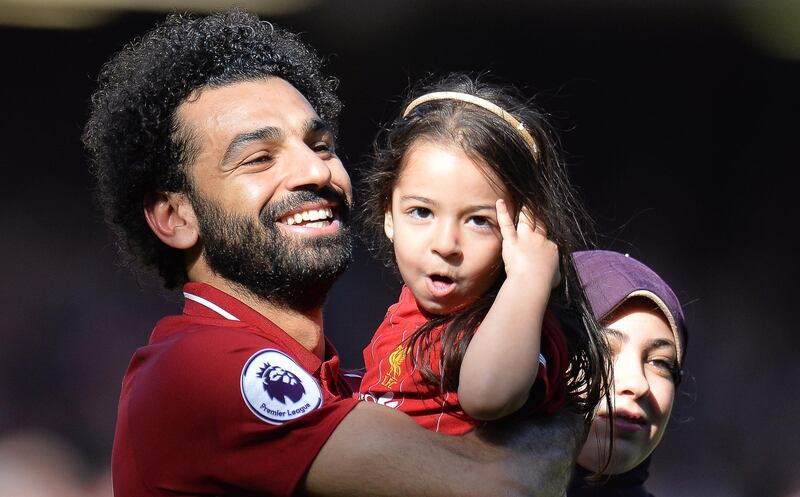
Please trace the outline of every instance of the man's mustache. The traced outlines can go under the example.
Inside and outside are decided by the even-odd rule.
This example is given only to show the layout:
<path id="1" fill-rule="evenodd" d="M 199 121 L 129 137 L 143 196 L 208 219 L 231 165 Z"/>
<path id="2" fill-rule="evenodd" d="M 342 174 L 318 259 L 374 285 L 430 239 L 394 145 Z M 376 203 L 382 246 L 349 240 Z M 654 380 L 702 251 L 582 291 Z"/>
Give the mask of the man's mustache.
<path id="1" fill-rule="evenodd" d="M 272 223 L 287 213 L 306 203 L 313 202 L 330 202 L 336 204 L 335 212 L 340 220 L 345 224 L 349 220 L 351 208 L 350 203 L 343 192 L 336 189 L 329 185 L 325 185 L 321 189 L 313 191 L 309 190 L 303 190 L 291 192 L 278 201 L 268 203 L 262 210 L 260 217 L 262 223 Z"/>

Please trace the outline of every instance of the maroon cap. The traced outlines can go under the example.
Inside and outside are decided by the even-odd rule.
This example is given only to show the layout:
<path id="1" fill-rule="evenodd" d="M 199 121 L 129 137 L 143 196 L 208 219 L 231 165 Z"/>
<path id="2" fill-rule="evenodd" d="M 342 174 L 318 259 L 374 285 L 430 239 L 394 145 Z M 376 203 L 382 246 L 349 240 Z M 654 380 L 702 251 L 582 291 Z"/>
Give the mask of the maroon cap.
<path id="1" fill-rule="evenodd" d="M 675 337 L 679 361 L 683 362 L 688 341 L 688 336 L 683 313 L 679 301 L 666 282 L 647 266 L 625 254 L 602 250 L 591 250 L 572 253 L 577 272 L 596 319 L 601 321 L 628 299 L 635 297 L 644 297 L 654 302 L 664 314 L 672 329 Z"/>

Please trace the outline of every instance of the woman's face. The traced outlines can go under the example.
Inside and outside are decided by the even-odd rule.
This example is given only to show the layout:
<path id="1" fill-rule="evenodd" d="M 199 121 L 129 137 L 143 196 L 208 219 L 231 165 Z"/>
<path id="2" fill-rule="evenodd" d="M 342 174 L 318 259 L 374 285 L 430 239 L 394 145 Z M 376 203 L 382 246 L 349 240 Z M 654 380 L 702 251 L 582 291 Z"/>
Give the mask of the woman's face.
<path id="1" fill-rule="evenodd" d="M 631 470 L 647 458 L 658 444 L 663 434 L 671 412 L 675 391 L 672 373 L 678 366 L 677 350 L 673 333 L 665 317 L 655 304 L 646 299 L 635 299 L 625 304 L 611 315 L 605 328 L 614 366 L 614 389 L 612 398 L 615 413 L 613 431 L 614 440 L 613 451 L 609 467 L 604 470 L 603 474 L 619 474 Z M 610 425 L 606 403 L 600 403 L 587 440 L 578 458 L 579 464 L 588 470 L 598 471 L 603 468 L 608 453 Z"/>

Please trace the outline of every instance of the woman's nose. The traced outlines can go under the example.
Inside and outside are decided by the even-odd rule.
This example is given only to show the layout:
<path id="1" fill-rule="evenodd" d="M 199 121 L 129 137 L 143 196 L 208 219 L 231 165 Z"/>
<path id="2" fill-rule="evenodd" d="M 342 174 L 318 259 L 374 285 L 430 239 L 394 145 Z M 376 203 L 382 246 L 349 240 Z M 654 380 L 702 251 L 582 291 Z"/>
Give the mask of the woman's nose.
<path id="1" fill-rule="evenodd" d="M 615 393 L 618 395 L 626 395 L 638 398 L 646 394 L 649 390 L 649 383 L 644 371 L 644 365 L 639 358 L 631 354 L 622 354 L 617 357 L 614 366 L 614 379 Z"/>

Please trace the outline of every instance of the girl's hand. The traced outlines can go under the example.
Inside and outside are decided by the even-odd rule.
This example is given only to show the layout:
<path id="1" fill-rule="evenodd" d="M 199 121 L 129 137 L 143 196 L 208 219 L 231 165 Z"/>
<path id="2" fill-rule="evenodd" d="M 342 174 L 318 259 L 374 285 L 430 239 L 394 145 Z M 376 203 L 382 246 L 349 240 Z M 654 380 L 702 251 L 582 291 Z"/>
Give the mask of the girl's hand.
<path id="1" fill-rule="evenodd" d="M 559 254 L 557 245 L 547 238 L 545 227 L 537 222 L 528 209 L 524 208 L 520 214 L 518 223 L 515 227 L 505 203 L 501 198 L 496 201 L 497 218 L 502 238 L 502 256 L 505 266 L 506 275 L 508 279 L 523 279 L 534 285 L 547 285 L 547 292 L 554 288 L 560 283 Z"/>

